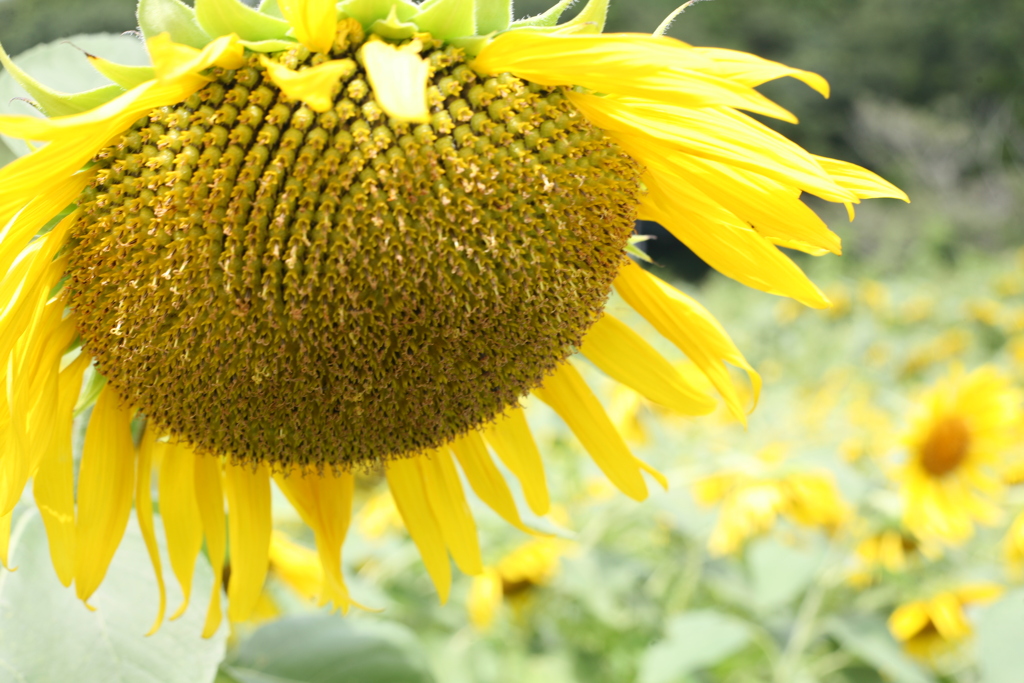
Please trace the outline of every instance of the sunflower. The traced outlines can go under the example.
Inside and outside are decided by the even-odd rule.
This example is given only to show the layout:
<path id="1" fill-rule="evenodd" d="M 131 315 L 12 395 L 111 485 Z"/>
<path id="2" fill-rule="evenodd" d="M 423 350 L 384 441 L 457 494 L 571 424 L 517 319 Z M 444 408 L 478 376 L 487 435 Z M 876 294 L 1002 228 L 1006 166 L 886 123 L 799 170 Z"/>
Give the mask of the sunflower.
<path id="1" fill-rule="evenodd" d="M 973 535 L 974 521 L 990 525 L 999 519 L 999 511 L 995 503 L 1004 488 L 999 476 L 1000 459 L 1012 445 L 1021 417 L 1021 393 L 995 368 L 986 365 L 966 375 L 959 367 L 920 397 L 906 441 L 909 451 L 907 461 L 900 471 L 904 523 L 916 536 L 959 543 Z"/>
<path id="2" fill-rule="evenodd" d="M 715 403 L 625 324 L 602 311 L 612 289 L 698 366 L 737 417 L 744 413 L 726 363 L 759 377 L 704 307 L 628 259 L 636 218 L 657 219 L 721 273 L 753 287 L 823 308 L 828 300 L 777 247 L 817 254 L 840 251 L 840 241 L 799 198 L 802 191 L 851 207 L 864 197 L 907 197 L 883 179 L 852 164 L 811 155 L 743 112 L 795 120 L 754 87 L 788 75 L 827 95 L 822 77 L 736 51 L 694 47 L 659 35 L 601 34 L 608 0 L 592 0 L 570 21 L 559 23 L 569 0 L 534 18 L 513 22 L 509 0 L 265 0 L 257 11 L 236 0 L 140 0 L 138 19 L 152 65 L 126 67 L 89 54 L 89 62 L 112 84 L 81 94 L 60 93 L 34 81 L 3 54 L 3 63 L 47 116 L 0 116 L 0 133 L 34 142 L 33 151 L 0 170 L 0 355 L 6 378 L 0 487 L 0 539 L 5 539 L 13 508 L 30 477 L 59 579 L 87 601 L 102 580 L 134 507 L 163 591 L 149 484 L 156 468 L 170 563 L 188 602 L 194 561 L 204 542 L 216 577 L 231 557 L 228 618 L 243 621 L 255 607 L 267 572 L 273 480 L 313 531 L 323 571 L 320 601 L 345 609 L 352 603 L 341 574 L 341 548 L 350 519 L 354 472 L 383 471 L 402 518 L 443 601 L 450 591 L 450 560 L 470 575 L 482 571 L 477 534 L 458 470 L 476 494 L 509 522 L 526 529 L 495 457 L 519 480 L 532 511 L 543 515 L 549 504 L 542 463 L 519 402 L 531 392 L 558 412 L 615 486 L 638 501 L 648 495 L 644 471 L 663 484 L 663 477 L 631 454 L 569 357 L 578 350 L 604 373 L 655 401 L 689 414 L 710 413 Z M 76 483 L 71 450 L 72 419 L 91 409 Z M 207 635 L 221 622 L 220 583 L 210 596 Z"/>
<path id="3" fill-rule="evenodd" d="M 944 655 L 953 652 L 968 640 L 973 632 L 965 610 L 969 605 L 979 603 L 983 604 L 999 599 L 1004 589 L 996 583 L 964 584 L 956 589 L 938 592 L 926 599 L 914 601 L 901 605 L 891 614 L 888 623 L 890 631 L 908 653 L 933 664 Z"/>
<path id="4" fill-rule="evenodd" d="M 487 630 L 493 622 L 503 602 L 508 601 L 519 615 L 532 597 L 537 588 L 550 582 L 558 571 L 561 556 L 565 553 L 567 542 L 556 538 L 542 538 L 532 540 L 518 547 L 505 556 L 494 567 L 487 567 L 473 578 L 467 600 L 467 607 L 471 622 L 480 630 Z"/>
<path id="5" fill-rule="evenodd" d="M 742 470 L 718 472 L 695 482 L 693 486 L 694 498 L 703 506 L 720 505 L 718 518 L 709 538 L 708 547 L 713 555 L 720 556 L 740 552 L 748 539 L 769 533 L 782 517 L 800 526 L 821 528 L 830 534 L 835 531 L 849 518 L 849 508 L 842 498 L 831 475 L 827 472 L 777 471 L 765 466 L 775 464 L 783 457 L 779 446 L 767 448 L 758 455 L 761 462 Z"/>

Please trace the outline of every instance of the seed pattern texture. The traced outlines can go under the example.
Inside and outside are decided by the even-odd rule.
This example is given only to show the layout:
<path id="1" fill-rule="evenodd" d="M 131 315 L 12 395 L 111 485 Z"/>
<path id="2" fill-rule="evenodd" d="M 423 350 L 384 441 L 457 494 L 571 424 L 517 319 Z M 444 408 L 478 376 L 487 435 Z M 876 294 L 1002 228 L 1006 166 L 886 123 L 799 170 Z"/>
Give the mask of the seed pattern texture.
<path id="1" fill-rule="evenodd" d="M 121 396 L 157 424 L 203 450 L 276 466 L 305 465 L 365 468 L 441 445 L 514 405 L 572 352 L 603 308 L 634 222 L 640 169 L 582 117 L 560 92 L 505 75 L 483 79 L 468 66 L 461 50 L 420 35 L 431 69 L 430 124 L 407 124 L 389 118 L 376 102 L 356 53 L 364 38 L 357 24 L 342 21 L 330 58 L 352 60 L 351 74 L 337 84 L 333 109 L 320 115 L 280 92 L 254 57 L 236 71 L 213 69 L 213 82 L 179 105 L 153 111 L 95 157 L 96 180 L 78 199 L 82 212 L 69 241 L 68 299 L 86 348 Z M 328 58 L 299 47 L 272 57 L 292 68 L 314 65 Z"/>

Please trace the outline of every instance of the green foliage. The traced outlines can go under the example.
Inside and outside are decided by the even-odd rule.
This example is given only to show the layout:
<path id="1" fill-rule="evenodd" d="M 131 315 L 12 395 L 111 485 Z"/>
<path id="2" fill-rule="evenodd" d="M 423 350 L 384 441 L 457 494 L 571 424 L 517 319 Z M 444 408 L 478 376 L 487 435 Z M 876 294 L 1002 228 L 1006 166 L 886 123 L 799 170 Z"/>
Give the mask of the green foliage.
<path id="1" fill-rule="evenodd" d="M 199 638 L 205 619 L 205 599 L 195 599 L 180 619 L 166 623 L 155 635 L 146 636 L 156 615 L 157 594 L 152 565 L 134 519 L 120 546 L 103 585 L 89 602 L 97 611 L 91 611 L 75 597 L 74 590 L 61 586 L 52 568 L 44 526 L 35 509 L 29 509 L 16 520 L 12 535 L 11 560 L 17 571 L 0 570 L 0 680 L 37 682 L 52 681 L 74 681 L 78 683 L 108 683 L 112 681 L 131 681 L 141 683 L 201 683 L 212 680 L 224 654 L 228 628 L 224 625 L 212 639 Z M 196 568 L 193 596 L 208 596 L 213 581 L 209 564 L 201 559 Z M 174 583 L 169 565 L 164 566 L 164 576 L 168 578 L 168 606 L 175 610 L 183 596 Z M 158 537 L 164 538 L 158 525 Z"/>
<path id="2" fill-rule="evenodd" d="M 222 667 L 220 681 L 243 683 L 348 683 L 434 683 L 424 659 L 416 650 L 415 638 L 411 632 L 393 623 L 371 623 L 361 620 L 345 621 L 327 613 L 282 618 L 257 630 L 236 649 Z"/>

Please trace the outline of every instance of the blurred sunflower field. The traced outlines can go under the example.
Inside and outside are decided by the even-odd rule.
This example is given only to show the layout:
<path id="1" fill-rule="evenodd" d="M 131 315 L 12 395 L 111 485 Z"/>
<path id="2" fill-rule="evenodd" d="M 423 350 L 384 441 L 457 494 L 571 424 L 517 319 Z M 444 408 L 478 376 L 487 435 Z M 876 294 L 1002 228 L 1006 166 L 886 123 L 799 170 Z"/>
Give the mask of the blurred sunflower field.
<path id="1" fill-rule="evenodd" d="M 449 600 L 442 605 L 382 477 L 358 476 L 351 530 L 344 546 L 344 573 L 356 607 L 343 616 L 316 605 L 321 573 L 312 533 L 282 493 L 274 489 L 270 573 L 254 617 L 199 640 L 214 573 L 201 554 L 192 583 L 168 581 L 167 607 L 176 618 L 148 637 L 156 595 L 146 544 L 133 521 L 91 611 L 58 584 L 50 564 L 42 520 L 27 501 L 13 515 L 10 548 L 18 571 L 0 570 L 0 681 L 151 681 L 245 683 L 1020 683 L 1024 678 L 1024 240 L 1018 224 L 1024 204 L 1024 94 L 1015 57 L 1020 0 L 999 0 L 982 18 L 952 2 L 792 0 L 773 4 L 719 0 L 690 7 L 670 32 L 685 41 L 745 49 L 826 75 L 836 95 L 823 104 L 789 83 L 764 88 L 803 120 L 784 132 L 813 150 L 864 164 L 908 190 L 913 205 L 884 200 L 858 209 L 857 224 L 847 225 L 846 210 L 815 206 L 844 239 L 844 257 L 797 260 L 834 303 L 824 312 L 734 285 L 673 248 L 669 238 L 647 225 L 649 269 L 699 298 L 727 330 L 764 382 L 747 388 L 745 425 L 724 407 L 701 419 L 676 415 L 609 380 L 583 360 L 573 360 L 637 455 L 664 473 L 670 485 L 639 504 L 615 491 L 553 410 L 528 398 L 528 418 L 545 463 L 553 511 L 538 518 L 512 477 L 507 476 L 528 533 L 512 528 L 467 490 L 487 566 L 477 577 L 456 576 Z M 76 3 L 0 0 L 0 36 L 12 54 L 80 30 L 105 32 L 130 22 L 134 0 Z M 679 3 L 672 0 L 612 4 L 611 28 L 649 32 Z M 640 331 L 693 382 L 703 377 L 624 303 L 613 297 L 607 310 Z M 7 74 L 0 74 L 0 110 L 15 93 Z M 516 0 L 524 15 L 551 3 Z M 13 157 L 0 142 L 0 163 Z M 38 60 L 35 70 L 59 69 Z"/>

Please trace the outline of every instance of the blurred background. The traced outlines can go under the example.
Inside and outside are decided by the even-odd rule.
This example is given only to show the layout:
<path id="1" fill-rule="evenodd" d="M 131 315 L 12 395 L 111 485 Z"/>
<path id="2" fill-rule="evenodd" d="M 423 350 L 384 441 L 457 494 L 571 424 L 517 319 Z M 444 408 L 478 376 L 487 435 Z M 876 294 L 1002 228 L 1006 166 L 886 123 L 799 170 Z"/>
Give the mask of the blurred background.
<path id="1" fill-rule="evenodd" d="M 653 269 L 698 297 L 722 323 L 766 381 L 747 428 L 723 412 L 696 421 L 669 414 L 579 365 L 640 456 L 665 472 L 673 486 L 638 505 L 612 490 L 554 414 L 534 400 L 529 415 L 547 461 L 555 513 L 529 522 L 551 534 L 536 539 L 510 528 L 482 505 L 474 507 L 489 568 L 481 578 L 461 577 L 448 604 L 441 606 L 381 482 L 366 477 L 345 558 L 353 595 L 376 612 L 357 610 L 344 619 L 317 611 L 307 599 L 317 577 L 309 530 L 285 510 L 276 520 L 274 567 L 258 621 L 234 626 L 218 680 L 224 683 L 310 682 L 581 683 L 881 683 L 1020 683 L 1024 676 L 1024 589 L 1019 588 L 1024 532 L 1019 408 L 970 447 L 981 453 L 920 476 L 908 463 L 943 428 L 928 411 L 937 392 L 961 397 L 953 405 L 967 422 L 991 400 L 1018 405 L 1024 359 L 1024 62 L 1020 41 L 1024 0 L 991 0 L 983 6 L 952 0 L 715 0 L 694 4 L 674 23 L 668 34 L 692 44 L 741 49 L 825 76 L 833 88 L 828 101 L 794 80 L 766 84 L 761 90 L 800 117 L 800 125 L 766 122 L 811 151 L 865 165 L 908 191 L 913 204 L 878 199 L 861 205 L 851 226 L 843 208 L 813 203 L 844 241 L 843 257 L 795 257 L 836 304 L 823 313 L 746 289 L 715 274 L 656 225 L 643 225 Z M 0 35 L 9 54 L 80 33 L 123 31 L 134 27 L 134 0 L 0 0 Z M 612 0 L 608 31 L 652 32 L 679 3 L 675 0 Z M 945 492 L 929 500 L 936 520 L 966 515 L 967 531 L 913 522 L 907 502 L 931 484 Z M 515 0 L 518 18 L 546 10 L 550 0 Z M 628 319 L 627 308 L 613 299 L 609 310 Z"/>

